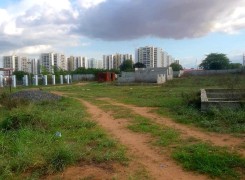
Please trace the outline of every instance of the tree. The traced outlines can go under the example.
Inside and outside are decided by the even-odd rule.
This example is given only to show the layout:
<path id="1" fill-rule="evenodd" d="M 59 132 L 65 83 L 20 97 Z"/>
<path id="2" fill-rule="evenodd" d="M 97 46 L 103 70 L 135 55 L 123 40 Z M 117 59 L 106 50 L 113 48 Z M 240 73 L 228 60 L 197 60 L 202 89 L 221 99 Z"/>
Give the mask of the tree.
<path id="1" fill-rule="evenodd" d="M 120 66 L 120 70 L 123 71 L 129 72 L 130 71 L 134 71 L 133 65 L 133 61 L 131 60 L 125 60 Z"/>
<path id="2" fill-rule="evenodd" d="M 238 63 L 230 63 L 229 65 L 229 69 L 238 69 L 242 68 L 242 64 Z"/>
<path id="3" fill-rule="evenodd" d="M 46 75 L 50 74 L 48 70 L 45 66 L 40 65 L 41 73 L 41 74 Z"/>
<path id="4" fill-rule="evenodd" d="M 173 71 L 178 71 L 183 70 L 183 68 L 180 64 L 176 63 L 173 63 L 169 66 L 172 67 Z"/>
<path id="5" fill-rule="evenodd" d="M 14 70 L 13 75 L 16 75 L 16 79 L 19 81 L 21 81 L 24 76 L 25 75 L 29 75 L 29 73 L 22 71 L 15 71 Z"/>
<path id="6" fill-rule="evenodd" d="M 230 62 L 226 55 L 221 53 L 210 53 L 202 62 L 199 66 L 200 67 L 206 70 L 218 70 L 227 69 L 229 68 L 229 64 Z"/>
<path id="7" fill-rule="evenodd" d="M 146 65 L 140 62 L 138 62 L 134 64 L 133 67 L 134 68 L 146 68 Z"/>

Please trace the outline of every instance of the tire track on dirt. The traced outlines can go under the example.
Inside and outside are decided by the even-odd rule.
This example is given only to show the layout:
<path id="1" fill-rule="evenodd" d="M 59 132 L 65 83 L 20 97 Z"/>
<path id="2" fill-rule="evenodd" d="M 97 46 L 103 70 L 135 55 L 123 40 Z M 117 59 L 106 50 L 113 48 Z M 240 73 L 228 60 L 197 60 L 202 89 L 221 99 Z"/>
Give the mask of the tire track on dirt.
<path id="1" fill-rule="evenodd" d="M 136 114 L 143 116 L 150 119 L 159 124 L 162 124 L 180 131 L 182 135 L 182 137 L 193 137 L 201 140 L 206 141 L 218 146 L 225 146 L 232 150 L 237 150 L 241 155 L 245 156 L 245 150 L 238 147 L 245 143 L 245 138 L 237 138 L 227 134 L 220 134 L 208 132 L 204 132 L 197 128 L 188 126 L 174 122 L 172 119 L 162 117 L 154 113 L 150 112 L 153 108 L 145 107 L 138 107 L 133 105 L 125 104 L 117 102 L 112 99 L 108 98 L 99 98 L 98 100 L 106 101 L 107 102 L 113 105 L 121 106 L 127 108 L 131 110 Z"/>
<path id="2" fill-rule="evenodd" d="M 206 176 L 195 174 L 192 172 L 186 172 L 171 159 L 169 155 L 159 154 L 154 150 L 147 145 L 147 142 L 151 139 L 141 134 L 134 133 L 126 128 L 127 122 L 125 119 L 121 120 L 116 120 L 111 116 L 96 106 L 82 99 L 76 98 L 78 100 L 83 104 L 84 104 L 87 109 L 88 113 L 91 114 L 92 118 L 110 134 L 120 141 L 119 142 L 126 146 L 128 148 L 128 152 L 134 157 L 132 163 L 139 163 L 143 165 L 150 174 L 153 179 L 166 180 L 174 180 L 179 179 L 183 180 L 196 179 L 208 179 Z"/>

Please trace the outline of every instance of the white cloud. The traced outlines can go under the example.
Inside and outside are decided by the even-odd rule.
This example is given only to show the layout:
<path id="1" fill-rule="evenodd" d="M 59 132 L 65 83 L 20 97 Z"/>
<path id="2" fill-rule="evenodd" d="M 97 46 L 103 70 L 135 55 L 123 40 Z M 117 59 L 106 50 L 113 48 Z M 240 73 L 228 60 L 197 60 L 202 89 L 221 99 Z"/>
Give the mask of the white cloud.
<path id="1" fill-rule="evenodd" d="M 105 0 L 78 0 L 78 2 L 80 5 L 82 7 L 87 9 L 98 5 L 101 3 L 107 1 Z"/>
<path id="2" fill-rule="evenodd" d="M 20 54 L 35 55 L 35 54 L 37 55 L 43 52 L 48 52 L 53 50 L 53 47 L 50 45 L 35 45 L 33 46 L 28 46 L 17 49 L 10 51 L 4 53 L 9 54 Z"/>
<path id="3" fill-rule="evenodd" d="M 0 9 L 0 18 L 1 16 L 0 21 L 0 25 L 4 22 L 5 22 L 9 19 L 10 19 L 8 12 L 4 9 Z"/>
<path id="4" fill-rule="evenodd" d="M 226 14 L 223 16 L 215 23 L 212 31 L 214 32 L 219 31 L 229 33 L 231 34 L 236 33 L 241 29 L 245 28 L 245 3 L 243 4 L 239 5 L 241 6 L 235 8 L 234 11 L 230 12 L 230 14 L 228 15 Z"/>
<path id="5" fill-rule="evenodd" d="M 28 53 L 32 51 L 35 53 L 40 50 L 45 50 L 44 46 L 45 47 L 56 46 L 62 47 L 68 44 L 73 44 L 80 38 L 77 36 L 69 33 L 72 26 L 76 24 L 78 13 L 77 9 L 73 7 L 69 0 L 27 0 L 23 0 L 5 9 L 0 9 L 0 53 L 7 52 L 9 50 L 13 50 L 13 52 L 18 52 L 22 51 Z"/>
<path id="6" fill-rule="evenodd" d="M 7 35 L 19 35 L 23 32 L 23 28 L 18 28 L 16 27 L 16 23 L 14 22 L 8 22 L 10 23 L 6 23 L 4 26 L 3 33 L 5 33 Z"/>

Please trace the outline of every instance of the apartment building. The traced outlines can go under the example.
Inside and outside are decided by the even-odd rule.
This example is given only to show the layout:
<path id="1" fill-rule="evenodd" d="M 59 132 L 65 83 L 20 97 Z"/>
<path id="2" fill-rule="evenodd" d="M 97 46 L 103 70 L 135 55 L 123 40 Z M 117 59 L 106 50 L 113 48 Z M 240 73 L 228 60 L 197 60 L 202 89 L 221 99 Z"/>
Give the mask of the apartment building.
<path id="1" fill-rule="evenodd" d="M 57 53 L 49 52 L 51 53 L 42 53 L 40 57 L 40 61 L 41 71 L 44 71 L 43 67 L 44 68 L 50 73 L 53 73 L 54 71 L 54 69 L 52 68 L 56 67 L 60 68 L 64 70 L 67 70 L 68 66 L 67 68 L 67 58 L 66 60 L 65 55 Z"/>
<path id="2" fill-rule="evenodd" d="M 107 69 L 108 70 L 113 69 L 113 55 L 103 55 L 103 69 Z"/>
<path id="3" fill-rule="evenodd" d="M 14 70 L 12 71 L 20 70 L 20 60 L 18 56 L 14 55 L 10 56 L 3 56 L 3 68 L 10 68 Z M 4 75 L 6 75 L 7 77 L 8 73 L 7 70 L 6 72 L 5 70 Z"/>
<path id="4" fill-rule="evenodd" d="M 80 67 L 88 68 L 88 62 L 87 57 L 86 57 L 77 56 L 79 57 L 71 56 L 67 59 L 68 63 L 68 69 L 69 71 L 73 71 Z"/>
<path id="5" fill-rule="evenodd" d="M 88 58 L 88 68 L 103 69 L 103 64 L 101 60 L 98 60 L 94 58 L 90 58 L 89 60 Z"/>
<path id="6" fill-rule="evenodd" d="M 104 55 L 103 58 L 103 68 L 106 69 L 110 70 L 111 69 L 119 69 L 121 64 L 126 60 L 131 59 L 129 60 L 133 60 L 132 55 L 130 54 L 121 54 L 117 53 L 113 55 Z"/>
<path id="7" fill-rule="evenodd" d="M 54 56 L 54 65 L 59 68 L 64 70 L 68 70 L 68 65 L 66 57 L 64 54 L 55 53 Z"/>
<path id="8" fill-rule="evenodd" d="M 147 46 L 145 47 L 141 47 L 136 49 L 135 52 L 135 61 L 138 62 L 145 64 L 147 68 L 162 67 L 167 67 L 172 63 L 174 62 L 174 58 L 166 52 L 162 50 L 162 48 L 151 46 Z"/>
<path id="9" fill-rule="evenodd" d="M 20 56 L 14 55 L 12 56 L 3 56 L 3 68 L 12 68 L 14 72 L 15 71 L 23 71 L 28 73 L 37 74 L 38 74 L 38 61 L 35 59 L 31 59 L 25 56 Z M 5 74 L 6 75 L 7 71 Z"/>

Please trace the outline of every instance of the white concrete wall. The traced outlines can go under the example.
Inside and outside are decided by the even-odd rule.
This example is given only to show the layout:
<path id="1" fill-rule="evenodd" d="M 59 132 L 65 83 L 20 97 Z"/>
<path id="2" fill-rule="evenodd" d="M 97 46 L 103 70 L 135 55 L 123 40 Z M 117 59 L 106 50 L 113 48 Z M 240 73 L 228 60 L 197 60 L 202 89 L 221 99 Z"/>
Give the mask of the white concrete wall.
<path id="1" fill-rule="evenodd" d="M 173 72 L 171 67 L 167 68 L 154 68 L 138 69 L 134 72 L 122 72 L 122 73 L 121 77 L 118 78 L 118 82 L 121 83 L 128 83 L 139 82 L 152 83 L 156 83 L 160 84 L 164 83 L 168 80 L 174 79 L 173 78 Z"/>

